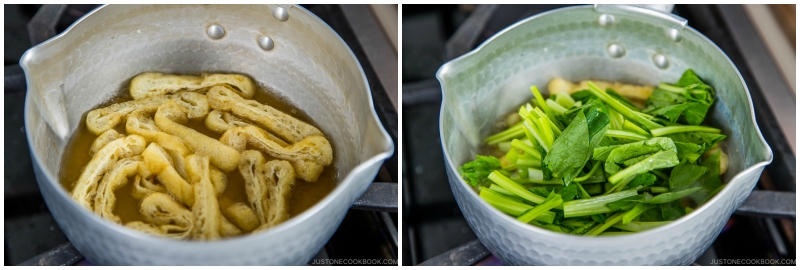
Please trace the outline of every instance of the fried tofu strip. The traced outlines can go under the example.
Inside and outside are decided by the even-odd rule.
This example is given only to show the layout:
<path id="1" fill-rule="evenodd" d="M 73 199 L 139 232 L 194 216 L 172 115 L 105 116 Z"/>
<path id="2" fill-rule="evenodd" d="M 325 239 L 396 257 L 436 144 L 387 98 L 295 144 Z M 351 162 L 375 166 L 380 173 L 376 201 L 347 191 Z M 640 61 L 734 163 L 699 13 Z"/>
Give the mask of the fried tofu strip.
<path id="1" fill-rule="evenodd" d="M 644 108 L 645 103 L 652 93 L 654 87 L 650 85 L 644 86 L 625 84 L 617 82 L 611 82 L 595 80 L 584 80 L 577 84 L 575 84 L 562 78 L 557 77 L 551 80 L 548 84 L 548 92 L 552 95 L 558 93 L 570 94 L 577 91 L 582 90 L 589 89 L 587 82 L 591 81 L 599 87 L 599 88 L 604 90 L 608 88 L 614 89 L 619 94 L 629 99 L 639 108 Z"/>
<path id="2" fill-rule="evenodd" d="M 260 221 L 253 209 L 243 203 L 235 203 L 226 208 L 223 213 L 229 220 L 235 224 L 245 232 L 250 232 L 256 229 L 260 225 Z"/>
<path id="3" fill-rule="evenodd" d="M 124 138 L 117 139 L 103 146 L 92 158 L 86 166 L 78 179 L 74 188 L 71 194 L 72 199 L 82 206 L 91 211 L 94 200 L 97 190 L 98 183 L 106 172 L 119 160 L 141 154 L 145 148 L 146 142 L 143 137 L 136 135 L 131 135 Z"/>
<path id="4" fill-rule="evenodd" d="M 219 196 L 224 192 L 226 188 L 228 183 L 228 179 L 227 175 L 212 165 L 210 168 L 210 175 L 212 184 L 214 188 L 215 192 L 216 195 Z"/>
<path id="5" fill-rule="evenodd" d="M 237 116 L 253 122 L 284 139 L 289 143 L 295 143 L 307 137 L 316 135 L 321 136 L 325 136 L 320 130 L 313 126 L 280 111 L 268 105 L 260 103 L 254 100 L 248 100 L 244 99 L 225 86 L 213 86 L 207 94 L 209 104 L 213 109 L 230 112 Z"/>
<path id="6" fill-rule="evenodd" d="M 166 193 L 167 191 L 165 187 L 160 183 L 155 183 L 155 175 L 147 177 L 143 176 L 140 174 L 135 176 L 135 178 L 132 189 L 132 196 L 136 199 L 140 200 L 149 195 L 153 193 Z"/>
<path id="7" fill-rule="evenodd" d="M 205 93 L 209 87 L 222 84 L 234 85 L 236 94 L 248 99 L 252 98 L 255 92 L 255 85 L 249 77 L 237 74 L 201 74 L 200 76 L 182 75 L 173 75 L 154 72 L 145 72 L 133 78 L 130 85 L 130 94 L 136 100 L 154 96 L 159 96 L 167 94 L 173 94 L 181 91 L 185 91 Z"/>
<path id="8" fill-rule="evenodd" d="M 269 202 L 265 199 L 269 191 L 266 181 L 262 175 L 259 175 L 259 169 L 266 161 L 264 157 L 260 152 L 253 150 L 247 150 L 242 153 L 239 166 L 239 170 L 245 182 L 245 189 L 249 204 L 255 212 L 260 224 L 266 224 L 268 216 Z"/>
<path id="9" fill-rule="evenodd" d="M 114 140 L 125 137 L 126 136 L 121 134 L 113 129 L 109 129 L 98 136 L 93 142 L 91 146 L 89 151 L 89 155 L 92 156 L 100 150 L 104 146 Z"/>
<path id="10" fill-rule="evenodd" d="M 87 127 L 93 134 L 98 135 L 114 127 L 121 122 L 126 120 L 128 115 L 137 110 L 141 110 L 148 114 L 154 113 L 160 105 L 169 100 L 173 100 L 188 113 L 188 117 L 193 119 L 203 117 L 207 115 L 209 110 L 208 103 L 205 95 L 191 92 L 182 92 L 174 95 L 167 95 L 157 96 L 114 104 L 106 107 L 93 110 L 88 113 L 86 120 Z"/>
<path id="11" fill-rule="evenodd" d="M 224 144 L 229 146 L 239 151 L 244 151 L 247 145 L 258 150 L 263 151 L 269 155 L 281 159 L 288 160 L 293 165 L 298 177 L 309 182 L 316 182 L 325 167 L 331 164 L 333 157 L 331 145 L 324 137 L 315 135 L 307 137 L 298 142 L 284 147 L 268 138 L 267 132 L 255 126 L 247 126 L 245 127 L 237 127 L 230 129 L 224 133 L 220 140 Z"/>
<path id="12" fill-rule="evenodd" d="M 182 139 L 193 149 L 195 154 L 201 155 L 209 157 L 212 164 L 222 170 L 228 172 L 233 170 L 237 167 L 239 160 L 239 152 L 232 148 L 216 140 L 183 125 L 187 120 L 187 115 L 175 101 L 169 100 L 159 107 L 155 115 L 155 123 L 162 131 L 176 136 Z"/>
<path id="13" fill-rule="evenodd" d="M 194 192 L 191 185 L 183 178 L 179 175 L 173 166 L 169 155 L 163 148 L 156 143 L 151 143 L 142 153 L 146 167 L 151 172 L 156 175 L 167 191 L 173 198 L 187 206 L 192 206 L 195 201 Z"/>
<path id="14" fill-rule="evenodd" d="M 193 213 L 164 193 L 152 193 L 143 199 L 140 206 L 140 212 L 142 216 L 147 223 L 138 221 L 127 223 L 125 226 L 148 233 L 174 239 L 190 239 L 195 227 L 195 218 Z"/>
<path id="15" fill-rule="evenodd" d="M 295 177 L 293 168 L 289 162 L 280 160 L 274 160 L 266 162 L 264 156 L 260 152 L 253 150 L 249 150 L 242 153 L 242 161 L 239 167 L 242 175 L 245 181 L 245 188 L 249 203 L 255 212 L 261 224 L 255 231 L 261 230 L 273 227 L 288 219 L 288 199 L 294 186 Z"/>
<path id="16" fill-rule="evenodd" d="M 116 223 L 121 224 L 121 219 L 113 213 L 116 202 L 116 198 L 115 191 L 128 183 L 128 178 L 138 173 L 142 164 L 142 158 L 139 154 L 132 157 L 119 160 L 113 165 L 100 182 L 98 188 L 98 192 L 94 199 L 94 212 L 100 216 L 108 219 Z"/>
<path id="17" fill-rule="evenodd" d="M 289 162 L 281 160 L 271 160 L 263 165 L 259 171 L 261 175 L 265 176 L 268 185 L 270 186 L 268 199 L 270 208 L 268 222 L 267 224 L 262 224 L 257 230 L 274 227 L 288 219 L 288 200 L 294 187 L 295 177 L 294 171 Z"/>
<path id="18" fill-rule="evenodd" d="M 237 127 L 242 127 L 251 126 L 255 125 L 247 121 L 235 116 L 228 112 L 224 112 L 217 110 L 212 110 L 208 115 L 205 121 L 206 127 L 215 132 L 220 133 L 224 133 L 228 130 Z M 277 143 L 282 146 L 287 146 L 288 144 L 282 139 L 269 132 L 265 131 L 267 138 Z"/>
<path id="19" fill-rule="evenodd" d="M 221 220 L 220 233 L 221 237 L 228 237 L 235 236 L 243 234 L 243 231 L 239 228 L 233 223 L 224 216 L 221 216 Z"/>
<path id="20" fill-rule="evenodd" d="M 164 148 L 175 152 L 182 157 L 188 155 L 190 150 L 182 139 L 173 135 L 161 131 L 150 116 L 142 110 L 137 110 L 129 115 L 126 124 L 126 131 L 130 134 L 136 134 L 142 136 L 149 142 L 154 142 Z"/>
<path id="21" fill-rule="evenodd" d="M 194 189 L 195 203 L 192 207 L 192 212 L 196 217 L 195 223 L 196 225 L 193 235 L 193 239 L 206 240 L 220 239 L 220 231 L 222 224 L 222 215 L 219 208 L 219 204 L 215 192 L 214 188 L 211 182 L 209 158 L 205 156 L 191 155 L 186 158 L 187 171 Z"/>

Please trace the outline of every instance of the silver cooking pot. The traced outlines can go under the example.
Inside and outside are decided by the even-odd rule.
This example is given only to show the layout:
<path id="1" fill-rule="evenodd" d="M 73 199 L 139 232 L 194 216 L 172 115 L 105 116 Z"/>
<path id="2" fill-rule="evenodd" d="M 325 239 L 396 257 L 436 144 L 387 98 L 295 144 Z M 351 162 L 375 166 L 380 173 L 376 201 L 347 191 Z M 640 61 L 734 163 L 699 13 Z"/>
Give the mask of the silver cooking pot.
<path id="1" fill-rule="evenodd" d="M 186 264 L 209 265 L 254 264 L 300 264 L 308 262 L 330 238 L 355 200 L 366 190 L 384 159 L 390 157 L 394 149 L 391 139 L 380 123 L 373 108 L 369 86 L 361 67 L 350 49 L 330 27 L 302 7 L 286 5 L 109 5 L 96 9 L 58 36 L 27 51 L 22 57 L 21 65 L 25 72 L 28 88 L 25 104 L 25 126 L 37 182 L 48 207 L 70 242 L 90 261 L 97 264 Z M 170 240 L 144 234 L 103 219 L 75 203 L 59 182 L 57 176 L 67 142 L 78 126 L 83 114 L 112 97 L 136 75 L 146 71 L 174 73 L 226 72 L 246 74 L 262 85 L 274 90 L 308 114 L 328 137 L 335 151 L 334 164 L 338 170 L 338 186 L 315 206 L 272 229 L 248 236 L 209 242 Z"/>
<path id="2" fill-rule="evenodd" d="M 565 265 L 686 265 L 694 261 L 709 247 L 735 209 L 743 202 L 755 185 L 764 167 L 772 161 L 772 152 L 760 133 L 754 117 L 752 102 L 746 85 L 737 69 L 723 52 L 707 38 L 686 25 L 686 21 L 673 15 L 631 6 L 579 6 L 555 10 L 537 15 L 514 24 L 492 37 L 475 50 L 442 66 L 436 75 L 442 85 L 443 97 L 440 119 L 440 133 L 450 185 L 462 212 L 481 242 L 506 264 Z M 536 84 L 542 90 L 553 77 L 560 77 L 573 81 L 594 79 L 651 85 L 676 81 L 686 68 L 691 68 L 717 91 L 717 98 L 708 118 L 708 124 L 720 128 L 727 137 L 721 144 L 729 158 L 729 166 L 723 181 L 726 185 L 715 197 L 689 214 L 669 224 L 647 231 L 621 236 L 587 237 L 558 233 L 519 222 L 485 203 L 460 176 L 457 168 L 475 157 L 482 138 L 487 136 L 496 121 L 522 101 L 531 98 L 529 87 Z"/>

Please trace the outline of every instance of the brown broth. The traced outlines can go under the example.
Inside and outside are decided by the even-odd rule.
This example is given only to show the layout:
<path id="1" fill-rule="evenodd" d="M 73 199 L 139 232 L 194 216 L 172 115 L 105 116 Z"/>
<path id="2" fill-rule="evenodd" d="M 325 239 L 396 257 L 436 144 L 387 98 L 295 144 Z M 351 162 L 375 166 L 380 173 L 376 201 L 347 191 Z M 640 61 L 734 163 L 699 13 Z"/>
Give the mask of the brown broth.
<path id="1" fill-rule="evenodd" d="M 82 116 L 80 125 L 71 138 L 63 154 L 59 177 L 61 185 L 67 190 L 71 192 L 84 168 L 92 158 L 87 154 L 92 143 L 98 136 L 89 132 L 85 122 L 87 113 Z M 297 178 L 288 204 L 290 217 L 297 216 L 320 201 L 337 186 L 337 171 L 335 166 L 329 166 L 324 169 L 316 183 L 310 183 Z M 117 201 L 113 213 L 119 216 L 123 224 L 134 221 L 142 221 L 142 217 L 139 211 L 139 201 L 132 196 L 133 177 L 131 177 L 126 185 L 115 191 Z M 263 104 L 267 104 L 302 121 L 306 122 L 319 128 L 309 116 L 283 99 L 265 89 L 265 88 L 258 89 L 253 99 Z M 247 203 L 243 177 L 237 169 L 228 174 L 228 184 L 225 190 L 219 198 L 220 209 L 225 209 L 230 205 L 238 202 Z M 200 120 L 190 120 L 186 126 L 212 138 L 219 139 L 222 134 L 213 132 L 205 126 L 204 121 Z M 122 89 L 119 94 L 109 101 L 95 108 L 101 108 L 116 103 L 132 100 L 127 89 Z M 125 134 L 124 121 L 115 127 L 116 131 Z M 268 161 L 275 158 L 265 155 Z M 336 152 L 334 148 L 334 164 Z"/>

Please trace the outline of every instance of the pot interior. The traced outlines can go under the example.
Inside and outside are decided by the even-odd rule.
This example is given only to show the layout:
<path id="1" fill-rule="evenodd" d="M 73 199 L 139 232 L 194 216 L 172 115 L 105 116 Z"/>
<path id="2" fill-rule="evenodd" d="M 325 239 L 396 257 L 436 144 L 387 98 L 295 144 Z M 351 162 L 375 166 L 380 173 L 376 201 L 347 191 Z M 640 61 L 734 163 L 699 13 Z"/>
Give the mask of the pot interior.
<path id="1" fill-rule="evenodd" d="M 53 181 L 58 174 L 62 155 L 69 138 L 59 137 L 42 118 L 58 122 L 60 112 L 67 116 L 62 119 L 69 128 L 69 134 L 73 134 L 85 113 L 116 95 L 127 86 L 133 76 L 146 71 L 183 74 L 198 74 L 204 72 L 238 73 L 247 75 L 260 85 L 307 113 L 331 141 L 334 151 L 334 165 L 338 170 L 337 181 L 342 181 L 356 166 L 382 152 L 390 151 L 391 143 L 375 118 L 365 77 L 353 54 L 336 33 L 312 14 L 297 6 L 281 5 L 109 5 L 96 10 L 58 37 L 36 47 L 23 56 L 22 65 L 26 73 L 30 96 L 40 109 L 29 110 L 27 132 L 32 132 L 31 151 L 40 158 L 43 170 Z M 207 30 L 214 25 L 221 26 L 225 34 L 216 40 Z M 289 18 L 282 22 L 272 13 L 275 8 L 284 8 Z M 267 37 L 273 41 L 274 47 L 268 50 L 259 45 Z"/>
<path id="2" fill-rule="evenodd" d="M 441 135 L 449 165 L 457 168 L 474 157 L 483 139 L 489 134 L 496 122 L 522 102 L 532 97 L 529 87 L 535 85 L 545 93 L 548 82 L 555 77 L 561 77 L 574 82 L 591 79 L 637 84 L 655 85 L 661 82 L 676 82 L 687 68 L 691 68 L 707 83 L 714 87 L 717 97 L 705 124 L 720 128 L 728 138 L 721 144 L 729 158 L 729 168 L 722 181 L 728 181 L 741 171 L 758 163 L 771 159 L 771 151 L 764 142 L 755 123 L 748 91 L 735 66 L 711 41 L 689 27 L 685 27 L 676 19 L 654 11 L 631 7 L 599 7 L 584 6 L 555 10 L 524 20 L 504 30 L 487 41 L 474 51 L 442 66 L 437 75 L 442 85 L 444 96 L 441 124 Z M 660 55 L 668 59 L 666 67 L 659 67 L 654 59 Z"/>

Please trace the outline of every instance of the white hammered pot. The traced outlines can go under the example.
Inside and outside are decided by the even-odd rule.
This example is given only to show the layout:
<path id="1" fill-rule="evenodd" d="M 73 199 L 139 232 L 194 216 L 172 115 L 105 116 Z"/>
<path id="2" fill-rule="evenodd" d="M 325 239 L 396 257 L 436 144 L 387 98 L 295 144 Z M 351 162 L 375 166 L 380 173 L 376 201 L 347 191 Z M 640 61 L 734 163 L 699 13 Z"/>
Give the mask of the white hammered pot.
<path id="1" fill-rule="evenodd" d="M 299 6 L 283 5 L 108 5 L 93 11 L 60 35 L 31 49 L 23 55 L 21 63 L 26 75 L 28 89 L 25 112 L 25 125 L 38 185 L 51 213 L 72 244 L 92 263 L 120 265 L 210 265 L 259 264 L 282 265 L 305 264 L 319 251 L 337 229 L 350 205 L 364 192 L 375 176 L 380 165 L 394 151 L 391 139 L 378 120 L 372 105 L 370 90 L 362 69 L 351 50 L 331 28 L 311 13 Z M 74 133 L 83 114 L 111 97 L 129 82 L 130 78 L 144 71 L 175 73 L 225 72 L 246 74 L 262 85 L 277 92 L 291 103 L 304 110 L 330 139 L 334 150 L 334 164 L 338 169 L 338 186 L 315 206 L 275 228 L 248 236 L 209 242 L 168 240 L 144 234 L 102 219 L 72 201 L 57 179 L 63 152 L 70 135 Z"/>
<path id="2" fill-rule="evenodd" d="M 696 260 L 716 238 L 727 220 L 753 189 L 764 167 L 772 161 L 772 152 L 762 137 L 755 121 L 752 104 L 747 87 L 735 66 L 719 48 L 704 36 L 686 25 L 686 21 L 671 15 L 632 6 L 581 6 L 560 9 L 540 14 L 519 22 L 498 33 L 473 51 L 442 66 L 437 74 L 443 93 L 440 121 L 440 133 L 450 184 L 462 212 L 481 242 L 506 264 L 521 265 L 686 265 Z M 560 77 L 573 81 L 595 79 L 654 85 L 660 82 L 675 82 L 686 68 L 691 68 L 717 91 L 716 101 L 709 115 L 709 124 L 720 128 L 727 137 L 722 144 L 729 157 L 729 168 L 722 181 L 727 185 L 716 196 L 693 212 L 667 225 L 631 235 L 587 237 L 558 233 L 521 223 L 486 204 L 457 173 L 457 168 L 474 157 L 482 138 L 488 135 L 495 121 L 524 100 L 531 98 L 529 87 L 535 85 L 544 90 L 550 78 Z"/>

